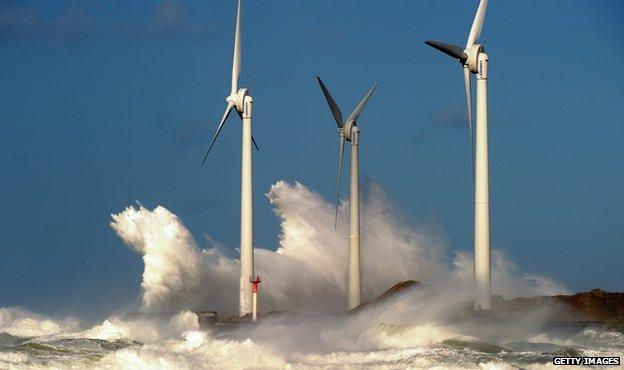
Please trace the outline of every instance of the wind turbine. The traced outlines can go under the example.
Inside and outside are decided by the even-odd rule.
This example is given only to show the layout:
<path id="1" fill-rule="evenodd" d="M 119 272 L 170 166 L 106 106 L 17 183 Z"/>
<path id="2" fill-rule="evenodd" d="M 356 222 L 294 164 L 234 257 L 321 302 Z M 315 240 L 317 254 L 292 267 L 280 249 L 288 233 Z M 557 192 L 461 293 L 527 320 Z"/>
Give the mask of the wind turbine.
<path id="1" fill-rule="evenodd" d="M 488 0 L 481 0 L 476 13 L 465 48 L 463 49 L 459 46 L 428 40 L 426 44 L 458 60 L 461 64 L 463 69 L 467 108 L 469 133 L 471 145 L 471 155 L 473 163 L 473 174 L 475 186 L 474 265 L 474 280 L 477 294 L 473 308 L 489 310 L 491 306 L 491 273 L 489 227 L 489 184 L 488 161 L 488 128 L 487 105 L 488 56 L 485 52 L 483 45 L 475 43 L 481 34 L 485 14 Z M 476 122 L 475 134 L 473 134 L 472 118 L 471 79 L 471 74 L 476 74 L 477 83 Z"/>
<path id="2" fill-rule="evenodd" d="M 339 108 L 321 79 L 316 77 L 332 113 L 334 119 L 338 127 L 339 141 L 339 164 L 335 226 L 337 222 L 338 208 L 343 161 L 345 140 L 350 142 L 351 151 L 350 160 L 350 217 L 349 240 L 348 295 L 348 309 L 350 310 L 361 304 L 361 269 L 360 246 L 359 201 L 359 135 L 360 131 L 357 125 L 357 121 L 368 101 L 376 88 L 375 83 L 356 107 L 346 121 L 343 121 L 342 114 Z"/>
<path id="3" fill-rule="evenodd" d="M 250 281 L 254 276 L 253 227 L 252 182 L 252 144 L 258 149 L 252 134 L 252 116 L 253 100 L 249 88 L 238 88 L 239 79 L 241 68 L 241 0 L 238 0 L 232 72 L 231 90 L 230 95 L 226 97 L 227 106 L 202 163 L 205 162 L 231 111 L 235 109 L 242 121 L 242 159 L 241 182 L 240 257 L 239 309 L 240 317 L 252 312 L 252 285 Z"/>

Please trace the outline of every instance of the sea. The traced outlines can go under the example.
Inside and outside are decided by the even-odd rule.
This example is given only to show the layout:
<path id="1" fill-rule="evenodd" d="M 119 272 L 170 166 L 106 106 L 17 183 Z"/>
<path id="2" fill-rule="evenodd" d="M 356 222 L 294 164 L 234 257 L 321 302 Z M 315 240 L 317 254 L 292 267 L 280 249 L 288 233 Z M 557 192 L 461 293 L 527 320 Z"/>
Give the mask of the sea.
<path id="1" fill-rule="evenodd" d="M 513 328 L 520 323 L 507 324 L 422 322 L 413 325 L 379 321 L 372 317 L 376 312 L 365 312 L 355 315 L 305 317 L 300 315 L 279 315 L 261 318 L 257 323 L 211 324 L 200 326 L 195 313 L 186 311 L 166 316 L 112 316 L 98 323 L 88 324 L 72 318 L 59 319 L 36 314 L 20 308 L 2 308 L 0 314 L 0 368 L 5 369 L 335 369 L 530 369 L 556 368 L 552 361 L 555 356 L 621 356 L 624 351 L 624 331 L 620 328 L 595 325 L 540 329 Z"/>

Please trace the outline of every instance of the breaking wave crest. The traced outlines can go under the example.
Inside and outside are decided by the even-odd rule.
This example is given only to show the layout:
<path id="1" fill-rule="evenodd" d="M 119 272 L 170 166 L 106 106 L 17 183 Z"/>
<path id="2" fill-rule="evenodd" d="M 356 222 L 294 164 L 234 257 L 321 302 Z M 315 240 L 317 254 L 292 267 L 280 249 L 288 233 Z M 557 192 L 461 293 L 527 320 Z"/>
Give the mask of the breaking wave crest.
<path id="1" fill-rule="evenodd" d="M 272 186 L 267 196 L 281 222 L 280 244 L 271 250 L 256 248 L 255 254 L 256 274 L 262 275 L 262 310 L 302 311 L 309 310 L 324 313 L 337 313 L 345 310 L 347 249 L 345 245 L 347 231 L 345 222 L 339 222 L 336 229 L 333 223 L 334 205 L 326 201 L 318 194 L 299 183 L 291 184 L 281 181 Z M 223 247 L 209 239 L 210 247 L 202 250 L 178 217 L 161 205 L 150 211 L 142 206 L 130 206 L 120 213 L 112 216 L 111 226 L 128 245 L 142 255 L 145 266 L 143 277 L 143 309 L 147 311 L 165 311 L 185 309 L 212 309 L 233 313 L 237 309 L 238 275 L 238 260 L 230 258 L 223 252 Z M 368 182 L 364 188 L 363 202 L 361 206 L 362 224 L 363 299 L 369 299 L 381 293 L 399 281 L 416 280 L 437 286 L 461 286 L 463 290 L 470 290 L 472 278 L 472 256 L 465 252 L 456 252 L 453 261 L 448 260 L 445 239 L 435 227 L 432 232 L 421 226 L 408 225 L 377 183 Z M 567 290 L 552 280 L 535 275 L 523 274 L 497 249 L 493 253 L 493 291 L 506 297 L 563 293 Z M 348 212 L 348 202 L 342 201 L 339 214 L 342 221 Z"/>
<path id="2" fill-rule="evenodd" d="M 13 336 L 24 337 L 29 337 L 49 335 L 72 331 L 78 328 L 79 321 L 75 318 L 57 319 L 36 314 L 28 310 L 17 307 L 11 307 L 7 308 L 0 308 L 0 333 L 5 333 Z"/>

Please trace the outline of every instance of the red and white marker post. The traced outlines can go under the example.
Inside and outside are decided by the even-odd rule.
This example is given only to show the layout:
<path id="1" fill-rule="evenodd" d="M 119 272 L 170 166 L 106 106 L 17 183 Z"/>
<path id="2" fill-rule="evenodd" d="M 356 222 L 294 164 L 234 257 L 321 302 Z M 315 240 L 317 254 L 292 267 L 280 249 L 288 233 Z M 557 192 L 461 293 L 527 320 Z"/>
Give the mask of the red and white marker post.
<path id="1" fill-rule="evenodd" d="M 258 295 L 258 286 L 261 282 L 260 278 L 258 275 L 254 281 L 250 277 L 250 281 L 252 285 L 252 321 L 255 322 L 257 321 L 257 317 Z"/>

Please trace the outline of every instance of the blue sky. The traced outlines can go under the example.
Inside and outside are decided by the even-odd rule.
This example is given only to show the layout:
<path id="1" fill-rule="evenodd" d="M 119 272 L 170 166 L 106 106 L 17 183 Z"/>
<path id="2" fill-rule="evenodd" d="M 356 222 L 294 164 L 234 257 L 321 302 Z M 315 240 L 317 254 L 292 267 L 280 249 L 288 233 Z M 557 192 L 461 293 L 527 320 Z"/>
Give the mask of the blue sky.
<path id="1" fill-rule="evenodd" d="M 229 92 L 235 1 L 116 1 L 4 1 L 0 6 L 0 157 L 2 164 L 0 228 L 0 306 L 20 305 L 51 313 L 107 313 L 137 299 L 142 268 L 140 257 L 126 248 L 109 227 L 110 215 L 139 200 L 149 208 L 161 204 L 178 214 L 202 245 L 204 233 L 228 246 L 238 245 L 240 130 L 234 120 L 223 133 L 206 167 L 199 166 L 222 111 Z M 334 124 L 314 78 L 321 74 L 346 115 L 375 80 L 380 85 L 361 119 L 361 168 L 363 175 L 381 183 L 411 220 L 436 220 L 446 232 L 452 251 L 472 248 L 472 188 L 464 116 L 464 98 L 460 68 L 453 61 L 422 44 L 428 38 L 464 45 L 478 1 L 304 1 L 245 1 L 243 18 L 243 84 L 252 84 L 255 103 L 254 134 L 262 149 L 254 157 L 256 246 L 275 248 L 280 225 L 263 195 L 276 180 L 300 181 L 330 199 L 334 199 L 337 143 Z M 505 251 L 523 269 L 555 278 L 576 291 L 595 287 L 624 291 L 624 226 L 624 117 L 621 110 L 624 99 L 624 30 L 619 19 L 624 7 L 620 1 L 490 1 L 482 38 L 490 57 L 490 122 L 492 245 Z"/>

